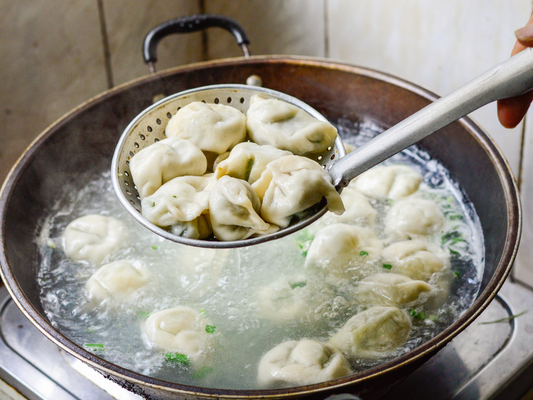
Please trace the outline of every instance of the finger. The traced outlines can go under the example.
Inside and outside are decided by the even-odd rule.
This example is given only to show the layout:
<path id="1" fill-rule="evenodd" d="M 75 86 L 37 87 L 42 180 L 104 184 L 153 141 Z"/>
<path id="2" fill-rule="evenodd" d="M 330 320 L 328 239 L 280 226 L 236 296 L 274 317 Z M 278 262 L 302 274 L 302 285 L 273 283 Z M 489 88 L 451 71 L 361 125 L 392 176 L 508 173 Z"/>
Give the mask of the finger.
<path id="1" fill-rule="evenodd" d="M 515 32 L 515 35 L 519 44 L 524 47 L 533 47 L 533 14 L 527 24 L 523 28 L 519 29 Z M 513 49 L 513 54 L 517 54 L 514 51 Z M 523 48 L 519 50 L 520 52 Z"/>
<path id="2" fill-rule="evenodd" d="M 513 128 L 517 126 L 525 115 L 533 99 L 533 90 L 522 95 L 516 97 L 500 100 L 497 103 L 499 122 L 506 128 Z"/>

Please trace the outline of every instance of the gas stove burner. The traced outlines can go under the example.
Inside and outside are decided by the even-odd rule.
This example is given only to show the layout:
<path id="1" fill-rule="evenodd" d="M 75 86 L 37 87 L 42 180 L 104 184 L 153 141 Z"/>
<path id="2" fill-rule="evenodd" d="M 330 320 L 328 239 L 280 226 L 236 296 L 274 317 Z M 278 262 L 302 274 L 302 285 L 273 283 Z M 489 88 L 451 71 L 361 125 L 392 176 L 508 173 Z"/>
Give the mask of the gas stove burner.
<path id="1" fill-rule="evenodd" d="M 413 400 L 430 398 L 434 400 L 453 399 L 520 399 L 533 386 L 530 378 L 533 370 L 533 348 L 530 343 L 533 336 L 533 293 L 519 285 L 511 282 L 506 282 L 496 298 L 475 322 L 415 372 L 396 384 L 361 396 L 363 400 L 390 400 L 398 398 L 398 393 Z M 5 287 L 0 287 L 0 378 L 27 399 L 81 400 L 106 399 L 137 400 L 141 398 L 111 382 L 82 362 L 63 352 L 36 329 L 26 318 L 11 299 Z M 510 317 L 520 314 L 517 318 Z M 0 399 L 2 394 L 0 385 Z"/>

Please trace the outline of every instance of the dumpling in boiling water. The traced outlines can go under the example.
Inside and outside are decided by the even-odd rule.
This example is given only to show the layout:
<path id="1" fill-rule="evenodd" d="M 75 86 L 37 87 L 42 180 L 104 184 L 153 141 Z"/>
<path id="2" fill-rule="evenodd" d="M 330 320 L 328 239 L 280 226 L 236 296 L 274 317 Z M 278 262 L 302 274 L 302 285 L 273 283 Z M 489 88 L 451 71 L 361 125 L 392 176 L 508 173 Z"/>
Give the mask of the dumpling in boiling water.
<path id="1" fill-rule="evenodd" d="M 384 263 L 392 266 L 391 270 L 418 280 L 428 281 L 434 273 L 441 271 L 443 268 L 449 266 L 449 256 L 439 247 L 433 244 L 421 241 L 413 240 L 408 240 L 394 243 L 384 249 L 382 253 L 382 259 Z"/>
<path id="2" fill-rule="evenodd" d="M 251 307 L 255 309 L 258 316 L 278 323 L 311 320 L 315 308 L 325 303 L 333 297 L 333 293 L 324 285 L 318 285 L 316 281 L 304 275 L 299 275 L 295 276 L 283 276 L 266 286 L 261 287 L 257 291 L 257 302 L 252 303 Z"/>
<path id="3" fill-rule="evenodd" d="M 388 212 L 385 219 L 385 233 L 394 237 L 403 238 L 417 238 L 421 236 L 427 236 L 439 231 L 442 227 L 445 219 L 437 206 L 433 201 L 429 200 L 414 198 L 406 198 L 395 203 Z"/>
<path id="4" fill-rule="evenodd" d="M 246 136 L 246 117 L 242 112 L 233 107 L 219 104 L 212 104 L 200 102 L 193 102 L 181 108 L 170 120 L 166 128 L 166 133 L 167 137 L 177 137 L 189 140 L 197 145 L 201 150 L 221 154 L 231 149 L 238 143 L 242 142 Z"/>
<path id="5" fill-rule="evenodd" d="M 195 239 L 202 239 L 210 235 L 211 231 L 206 216 L 202 215 L 207 213 L 208 207 L 209 195 L 208 186 L 215 182 L 210 180 L 212 174 L 201 177 L 191 176 L 177 177 L 161 186 L 155 193 L 143 199 L 141 203 L 142 207 L 142 214 L 147 220 L 160 227 L 172 227 L 173 233 L 183 236 Z"/>
<path id="6" fill-rule="evenodd" d="M 354 275 L 359 276 L 366 267 L 367 262 L 375 261 L 379 258 L 382 248 L 382 243 L 370 229 L 353 225 L 343 224 L 334 224 L 326 227 L 317 232 L 310 246 L 306 257 L 305 264 L 305 268 L 317 268 L 328 274 L 332 274 L 336 276 Z"/>
<path id="7" fill-rule="evenodd" d="M 227 176 L 224 176 L 216 181 L 210 193 L 209 198 L 210 220 L 215 237 L 220 240 L 225 241 L 245 239 L 253 235 L 262 235 L 276 231 L 280 228 L 269 224 L 262 219 L 259 215 L 261 204 L 259 199 L 249 184 L 245 181 Z"/>
<path id="8" fill-rule="evenodd" d="M 167 138 L 151 145 L 138 152 L 130 161 L 130 170 L 141 199 L 154 193 L 163 184 L 178 176 L 192 175 L 199 176 L 205 174 L 207 167 L 207 161 L 205 156 L 201 150 L 193 143 L 187 140 L 176 138 Z"/>
<path id="9" fill-rule="evenodd" d="M 247 113 L 247 127 L 250 138 L 256 143 L 263 145 L 271 145 L 277 148 L 290 151 L 295 154 L 302 155 L 309 153 L 321 153 L 334 146 L 334 142 L 337 135 L 335 127 L 327 122 L 317 120 L 298 107 L 283 101 L 275 99 L 267 99 L 256 95 L 251 98 L 251 104 Z"/>
<path id="10" fill-rule="evenodd" d="M 411 323 L 409 318 L 405 312 L 396 307 L 374 306 L 350 318 L 346 323 L 329 341 L 329 343 L 351 357 L 360 357 L 372 359 L 388 354 L 392 352 L 407 341 L 411 330 Z"/>
<path id="11" fill-rule="evenodd" d="M 237 145 L 233 148 L 226 159 L 218 163 L 215 171 L 215 175 L 217 179 L 225 175 L 244 180 L 251 184 L 258 180 L 265 169 L 268 163 L 283 156 L 293 154 L 287 151 L 281 150 L 269 145 L 260 145 L 250 142 L 245 142 Z"/>
<path id="12" fill-rule="evenodd" d="M 152 273 L 145 267 L 141 265 L 137 265 L 125 260 L 119 260 L 100 267 L 87 281 L 85 286 L 91 300 L 99 304 L 106 299 L 117 300 L 126 296 L 148 283 L 153 277 Z"/>
<path id="13" fill-rule="evenodd" d="M 186 356 L 188 361 L 191 361 L 195 365 L 199 365 L 212 350 L 213 340 L 213 328 L 205 317 L 195 310 L 189 307 L 183 306 L 179 306 L 172 308 L 157 312 L 151 315 L 142 323 L 141 328 L 145 338 L 149 345 L 166 351 L 175 353 Z"/>
<path id="14" fill-rule="evenodd" d="M 279 344 L 263 356 L 260 362 L 258 370 L 258 381 L 261 386 L 268 387 L 280 387 L 298 385 L 306 385 L 330 380 L 342 377 L 351 373 L 350 366 L 342 354 L 332 346 L 326 343 L 308 339 L 303 339 L 299 341 L 290 341 Z"/>
<path id="15" fill-rule="evenodd" d="M 342 215 L 336 215 L 332 213 L 328 213 L 318 221 L 328 224 L 335 223 L 342 223 L 362 225 L 373 225 L 376 218 L 377 212 L 370 203 L 366 196 L 365 196 L 356 190 L 348 186 L 341 192 L 341 198 L 346 210 Z"/>
<path id="16" fill-rule="evenodd" d="M 288 226 L 294 215 L 318 203 L 325 197 L 328 209 L 337 214 L 344 212 L 344 207 L 340 196 L 332 185 L 330 175 L 316 162 L 304 157 L 291 155 L 282 157 L 269 163 L 259 179 L 252 186 L 262 201 L 261 215 L 266 221 L 277 225 L 283 228 Z"/>
<path id="17" fill-rule="evenodd" d="M 397 306 L 412 303 L 418 300 L 423 293 L 427 293 L 431 291 L 432 287 L 424 281 L 414 280 L 404 275 L 389 273 L 378 273 L 361 280 L 358 284 L 356 291 L 356 296 L 358 301 L 364 304 L 373 305 L 392 305 Z"/>
<path id="18" fill-rule="evenodd" d="M 71 258 L 75 260 L 85 260 L 95 264 L 99 264 L 111 253 L 121 247 L 126 238 L 127 234 L 125 225 L 120 221 L 114 218 L 95 214 L 91 214 L 79 218 L 68 224 L 63 234 L 65 249 L 65 253 Z"/>
<path id="19" fill-rule="evenodd" d="M 188 246 L 180 246 L 179 252 L 175 258 L 176 262 L 172 267 L 177 275 L 176 280 L 181 289 L 199 298 L 203 297 L 208 291 L 217 287 L 224 268 L 228 262 L 231 252 L 229 249 L 211 249 Z"/>
<path id="20" fill-rule="evenodd" d="M 365 172 L 356 178 L 350 185 L 368 197 L 378 199 L 400 199 L 408 196 L 417 191 L 422 180 L 422 175 L 410 167 L 401 165 L 394 165 L 392 166 L 381 166 L 375 167 Z"/>

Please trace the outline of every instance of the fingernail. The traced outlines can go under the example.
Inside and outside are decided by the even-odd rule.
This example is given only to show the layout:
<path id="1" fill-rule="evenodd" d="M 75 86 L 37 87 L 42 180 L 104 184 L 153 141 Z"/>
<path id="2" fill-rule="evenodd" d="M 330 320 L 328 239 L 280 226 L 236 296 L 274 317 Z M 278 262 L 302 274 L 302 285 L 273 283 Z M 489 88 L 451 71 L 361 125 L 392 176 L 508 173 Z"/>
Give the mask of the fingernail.
<path id="1" fill-rule="evenodd" d="M 524 27 L 515 31 L 515 36 L 521 41 L 528 42 L 532 42 L 533 40 L 533 24 L 529 24 Z"/>

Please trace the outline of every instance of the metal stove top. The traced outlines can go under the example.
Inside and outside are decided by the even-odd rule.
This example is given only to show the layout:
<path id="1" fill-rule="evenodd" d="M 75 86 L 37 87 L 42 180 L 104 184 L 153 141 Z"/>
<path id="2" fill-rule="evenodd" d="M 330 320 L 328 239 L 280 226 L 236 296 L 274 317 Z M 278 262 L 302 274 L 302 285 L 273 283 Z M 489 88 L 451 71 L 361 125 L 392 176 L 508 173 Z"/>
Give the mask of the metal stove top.
<path id="1" fill-rule="evenodd" d="M 445 399 L 520 399 L 533 385 L 533 292 L 515 283 L 506 282 L 496 299 L 478 319 L 429 361 L 399 383 L 364 396 L 364 400 L 390 400 L 399 398 L 440 400 Z M 132 400 L 140 398 L 108 380 L 78 360 L 60 350 L 34 327 L 24 316 L 10 298 L 5 287 L 0 287 L 0 378 L 28 399 L 61 400 L 84 399 L 117 399 Z M 508 317 L 528 311 L 513 320 Z M 506 319 L 497 323 L 485 323 Z"/>

